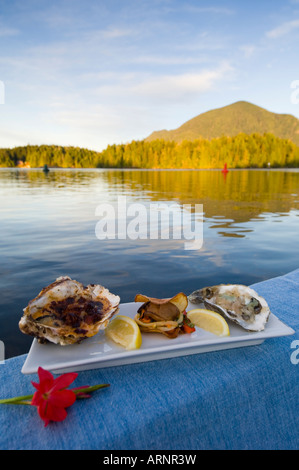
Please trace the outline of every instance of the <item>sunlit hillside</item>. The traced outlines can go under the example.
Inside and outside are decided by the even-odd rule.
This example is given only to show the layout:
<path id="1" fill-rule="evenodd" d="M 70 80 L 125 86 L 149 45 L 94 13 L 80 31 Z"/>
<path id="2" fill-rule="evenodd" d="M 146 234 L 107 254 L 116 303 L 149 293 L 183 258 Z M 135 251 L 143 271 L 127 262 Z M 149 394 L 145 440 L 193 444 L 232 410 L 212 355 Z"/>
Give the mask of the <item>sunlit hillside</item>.
<path id="1" fill-rule="evenodd" d="M 240 101 L 233 104 L 220 108 L 209 111 L 199 115 L 188 121 L 178 128 L 174 130 L 163 130 L 154 132 L 144 140 L 151 141 L 158 139 L 180 142 L 184 140 L 194 140 L 200 138 L 211 139 L 223 136 L 235 136 L 241 133 L 249 134 L 256 133 L 270 133 L 278 137 L 285 139 L 289 139 L 293 142 L 299 145 L 299 120 L 291 115 L 274 113 L 248 102 Z"/>

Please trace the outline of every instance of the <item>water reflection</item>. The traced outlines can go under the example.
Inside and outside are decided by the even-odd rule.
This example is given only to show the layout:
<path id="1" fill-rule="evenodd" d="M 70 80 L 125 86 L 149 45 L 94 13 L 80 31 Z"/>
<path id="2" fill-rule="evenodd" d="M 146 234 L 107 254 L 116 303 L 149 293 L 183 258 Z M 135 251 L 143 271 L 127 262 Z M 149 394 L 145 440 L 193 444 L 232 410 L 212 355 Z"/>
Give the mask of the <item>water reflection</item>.
<path id="1" fill-rule="evenodd" d="M 264 221 L 267 214 L 272 214 L 275 222 L 282 222 L 282 217 L 288 217 L 290 211 L 299 209 L 298 193 L 299 179 L 299 171 L 258 170 L 254 171 L 232 170 L 225 174 L 219 171 L 197 171 L 183 170 L 179 171 L 165 170 L 53 170 L 46 172 L 39 170 L 16 169 L 18 170 L 0 170 L 0 197 L 6 198 L 6 191 L 14 187 L 14 194 L 9 195 L 12 199 L 7 208 L 1 207 L 2 215 L 11 210 L 22 192 L 22 202 L 27 200 L 29 210 L 35 207 L 38 214 L 42 210 L 35 198 L 38 193 L 41 197 L 62 198 L 68 211 L 76 211 L 78 216 L 85 218 L 86 213 L 90 219 L 91 213 L 87 207 L 102 201 L 116 203 L 118 195 L 125 195 L 133 202 L 174 202 L 180 204 L 203 204 L 205 221 L 210 231 L 215 229 L 220 236 L 233 237 L 243 237 L 252 232 L 254 228 L 242 226 L 248 222 L 256 223 Z M 69 204 L 65 204 L 70 196 Z M 56 213 L 57 218 L 62 214 Z"/>
<path id="2" fill-rule="evenodd" d="M 111 187 L 122 189 L 129 188 L 132 193 L 141 191 L 146 193 L 154 200 L 160 200 L 166 198 L 170 200 L 177 200 L 183 203 L 190 203 L 201 202 L 205 204 L 205 210 L 208 217 L 220 216 L 236 220 L 245 221 L 264 212 L 287 212 L 292 208 L 298 207 L 298 201 L 296 201 L 296 192 L 299 182 L 299 172 L 267 171 L 230 171 L 224 183 L 222 172 L 216 171 L 129 171 L 124 172 L 110 171 L 103 174 L 103 178 L 107 179 Z"/>
<path id="3" fill-rule="evenodd" d="M 46 174 L 41 170 L 13 170 L 0 170 L 0 217 L 1 221 L 0 260 L 0 339 L 5 341 L 7 357 L 28 351 L 32 340 L 18 332 L 17 324 L 23 308 L 45 286 L 61 275 L 68 275 L 87 284 L 91 282 L 102 283 L 121 296 L 123 302 L 132 301 L 137 291 L 158 297 L 169 297 L 181 290 L 187 293 L 204 286 L 226 282 L 249 284 L 290 271 L 299 265 L 298 223 L 299 209 L 298 195 L 299 171 L 239 170 L 229 171 L 225 178 L 221 171 L 123 170 L 52 170 Z M 184 250 L 184 240 L 98 240 L 95 235 L 96 219 L 95 208 L 104 201 L 115 205 L 119 195 L 127 197 L 128 202 L 143 202 L 147 207 L 152 203 L 203 204 L 204 216 L 204 244 L 199 251 Z"/>

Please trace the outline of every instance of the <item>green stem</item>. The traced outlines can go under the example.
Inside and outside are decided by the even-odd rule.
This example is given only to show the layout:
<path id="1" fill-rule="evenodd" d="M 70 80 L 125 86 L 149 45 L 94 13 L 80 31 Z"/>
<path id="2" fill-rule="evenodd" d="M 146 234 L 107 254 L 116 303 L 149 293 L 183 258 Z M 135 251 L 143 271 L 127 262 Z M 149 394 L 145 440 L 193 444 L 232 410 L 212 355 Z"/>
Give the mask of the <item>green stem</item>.
<path id="1" fill-rule="evenodd" d="M 76 393 L 88 392 L 92 392 L 102 388 L 108 387 L 111 385 L 109 384 L 99 384 L 97 385 L 91 386 L 77 390 L 73 391 Z"/>
<path id="2" fill-rule="evenodd" d="M 0 404 L 31 404 L 27 401 L 30 400 L 31 403 L 31 401 L 33 394 L 29 395 L 22 396 L 6 399 L 2 399 L 0 400 Z M 24 403 L 22 402 L 25 401 Z"/>
<path id="3" fill-rule="evenodd" d="M 0 404 L 16 404 L 20 405 L 22 404 L 26 405 L 30 405 L 32 400 L 33 394 L 29 395 L 21 396 L 5 399 L 0 399 Z M 77 395 L 81 393 L 86 393 L 95 391 L 102 388 L 108 387 L 111 385 L 109 384 L 99 384 L 97 385 L 91 386 L 84 388 L 76 390 L 71 390 Z"/>
<path id="4" fill-rule="evenodd" d="M 29 401 L 18 401 L 10 403 L 10 404 L 19 405 L 31 405 L 31 400 Z"/>
<path id="5" fill-rule="evenodd" d="M 95 391 L 99 389 L 108 387 L 111 385 L 109 384 L 100 384 L 98 385 L 91 386 L 84 388 L 80 388 L 77 390 L 71 390 L 77 395 L 79 395 L 83 393 L 87 393 Z M 77 397 L 80 398 L 80 396 Z"/>

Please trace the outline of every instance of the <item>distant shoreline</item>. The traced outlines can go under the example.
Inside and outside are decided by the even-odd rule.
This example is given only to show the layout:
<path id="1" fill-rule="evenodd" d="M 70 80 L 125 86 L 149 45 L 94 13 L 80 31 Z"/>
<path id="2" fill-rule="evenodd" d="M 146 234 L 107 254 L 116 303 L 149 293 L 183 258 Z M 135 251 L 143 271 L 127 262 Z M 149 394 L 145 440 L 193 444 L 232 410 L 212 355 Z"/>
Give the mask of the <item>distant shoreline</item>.
<path id="1" fill-rule="evenodd" d="M 81 169 L 85 168 L 147 169 L 155 170 L 172 169 L 176 170 L 222 169 L 227 165 L 228 169 L 273 168 L 299 168 L 299 147 L 289 140 L 279 138 L 272 134 L 256 135 L 239 134 L 234 137 L 223 137 L 211 140 L 201 139 L 190 141 L 184 141 L 177 143 L 173 141 L 155 140 L 150 142 L 142 141 L 133 141 L 129 144 L 111 145 L 101 152 L 97 152 L 75 147 L 63 147 L 52 145 L 30 146 L 20 147 L 13 149 L 0 149 L 0 167 L 41 168 L 46 167 L 51 168 L 68 168 Z"/>
<path id="2" fill-rule="evenodd" d="M 134 168 L 126 167 L 128 168 L 107 167 L 97 168 L 93 167 L 87 168 L 74 168 L 70 167 L 66 168 L 60 167 L 48 167 L 50 171 L 110 171 L 144 171 L 148 172 L 153 171 L 178 171 L 182 172 L 191 171 L 210 171 L 221 172 L 223 168 L 184 168 L 185 169 L 179 168 Z M 265 168 L 253 167 L 249 168 L 243 167 L 245 168 L 229 168 L 227 172 L 245 171 L 243 170 L 250 171 L 299 171 L 299 167 L 275 167 Z M 38 171 L 43 171 L 43 167 L 35 167 L 31 168 L 25 167 L 0 167 L 0 171 L 3 170 L 14 170 L 29 171 L 33 170 Z"/>

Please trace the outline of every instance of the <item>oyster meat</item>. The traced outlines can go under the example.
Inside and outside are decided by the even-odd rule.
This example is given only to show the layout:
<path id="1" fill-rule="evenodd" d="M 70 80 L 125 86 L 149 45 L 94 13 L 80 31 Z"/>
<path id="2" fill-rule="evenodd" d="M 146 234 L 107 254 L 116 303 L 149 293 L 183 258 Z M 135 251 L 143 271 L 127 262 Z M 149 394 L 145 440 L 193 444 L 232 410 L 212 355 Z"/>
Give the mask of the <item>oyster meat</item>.
<path id="1" fill-rule="evenodd" d="M 219 313 L 226 318 L 236 323 L 248 331 L 256 332 L 263 331 L 271 313 L 268 305 L 265 299 L 260 296 L 252 289 L 243 285 L 223 285 L 208 287 L 195 291 L 188 296 L 189 301 L 194 304 L 203 303 L 206 308 Z"/>
<path id="2" fill-rule="evenodd" d="M 108 289 L 100 285 L 91 284 L 86 286 L 66 276 L 58 278 L 55 282 L 42 289 L 38 296 L 29 302 L 19 323 L 19 327 L 22 332 L 36 338 L 41 343 L 50 342 L 62 345 L 80 343 L 83 339 L 93 336 L 106 327 L 110 319 L 118 310 L 118 306 L 120 302 L 120 297 L 110 293 Z"/>
<path id="3" fill-rule="evenodd" d="M 144 302 L 139 308 L 135 317 L 135 320 L 139 326 L 142 332 L 160 333 L 170 338 L 175 338 L 183 331 L 182 327 L 188 320 L 184 313 L 188 305 L 188 300 L 186 294 L 180 293 L 171 298 L 163 299 L 152 298 L 142 294 L 137 294 L 135 297 L 135 302 Z"/>

